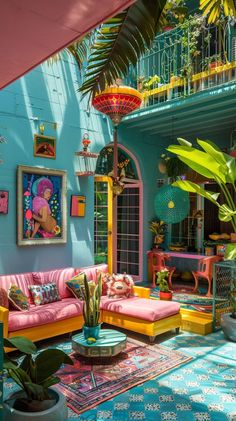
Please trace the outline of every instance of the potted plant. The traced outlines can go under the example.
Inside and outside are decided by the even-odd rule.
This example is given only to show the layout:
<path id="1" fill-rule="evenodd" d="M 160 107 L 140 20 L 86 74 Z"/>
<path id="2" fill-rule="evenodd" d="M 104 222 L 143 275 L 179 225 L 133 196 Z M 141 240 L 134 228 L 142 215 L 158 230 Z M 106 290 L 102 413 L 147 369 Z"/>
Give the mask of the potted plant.
<path id="1" fill-rule="evenodd" d="M 226 313 L 221 315 L 221 326 L 223 331 L 226 338 L 236 342 L 236 278 L 233 278 L 233 283 L 230 294 L 230 299 L 232 311 L 231 313 Z"/>
<path id="2" fill-rule="evenodd" d="M 169 157 L 169 156 L 165 154 L 161 154 L 161 159 L 158 165 L 159 170 L 161 173 L 165 173 L 166 175 L 174 181 L 175 180 L 179 177 L 185 175 L 188 169 L 188 166 L 184 163 L 176 156 Z"/>
<path id="3" fill-rule="evenodd" d="M 153 243 L 153 248 L 159 248 L 159 245 L 163 243 L 165 236 L 167 225 L 164 221 L 161 221 L 157 219 L 153 219 L 153 220 L 149 222 L 149 230 L 154 234 Z"/>
<path id="4" fill-rule="evenodd" d="M 97 285 L 92 282 L 88 282 L 86 275 L 84 277 L 84 285 L 81 289 L 84 301 L 83 312 L 84 323 L 83 330 L 84 336 L 87 340 L 90 338 L 94 339 L 98 339 L 100 331 L 101 325 L 99 322 L 100 316 L 100 303 L 102 292 L 102 278 L 100 273 Z"/>
<path id="5" fill-rule="evenodd" d="M 27 420 L 44 421 L 52 420 L 63 421 L 67 419 L 67 410 L 65 398 L 59 391 L 51 387 L 60 381 L 59 377 L 54 376 L 63 363 L 73 365 L 73 362 L 69 356 L 59 349 L 48 349 L 38 352 L 36 347 L 33 342 L 24 337 L 13 337 L 8 339 L 4 338 L 4 346 L 8 348 L 15 348 L 25 355 L 19 362 L 12 359 L 5 352 L 3 368 L 21 389 L 9 395 L 3 404 L 4 410 L 4 421 L 23 421 Z M 33 357 L 34 353 L 37 356 Z"/>
<path id="6" fill-rule="evenodd" d="M 169 274 L 169 272 L 167 269 L 163 269 L 160 271 L 158 271 L 156 275 L 157 275 L 156 282 L 159 287 L 159 296 L 160 300 L 172 300 L 172 292 L 169 288 L 168 282 L 166 278 L 168 278 Z"/>

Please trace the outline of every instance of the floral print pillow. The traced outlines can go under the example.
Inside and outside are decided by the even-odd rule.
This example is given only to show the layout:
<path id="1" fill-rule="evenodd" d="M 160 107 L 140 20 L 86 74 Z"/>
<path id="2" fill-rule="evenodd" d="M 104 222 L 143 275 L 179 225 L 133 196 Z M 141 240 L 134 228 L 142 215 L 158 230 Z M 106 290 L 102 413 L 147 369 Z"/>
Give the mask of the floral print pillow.
<path id="1" fill-rule="evenodd" d="M 22 311 L 25 310 L 29 310 L 29 305 L 28 298 L 17 285 L 12 285 L 8 291 L 8 297 L 9 301 L 15 309 Z"/>

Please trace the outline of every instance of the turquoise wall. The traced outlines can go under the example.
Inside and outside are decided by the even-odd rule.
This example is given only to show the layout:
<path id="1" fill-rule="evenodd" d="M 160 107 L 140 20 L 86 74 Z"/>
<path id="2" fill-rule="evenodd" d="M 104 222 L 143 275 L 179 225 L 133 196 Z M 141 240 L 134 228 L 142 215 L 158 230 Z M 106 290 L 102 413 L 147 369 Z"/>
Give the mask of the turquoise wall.
<path id="1" fill-rule="evenodd" d="M 91 150 L 95 152 L 100 150 L 111 138 L 111 133 L 107 118 L 103 117 L 92 108 L 89 113 L 87 100 L 81 100 L 77 92 L 79 79 L 76 65 L 72 62 L 63 60 L 51 66 L 45 63 L 23 77 L 0 92 L 0 134 L 7 140 L 6 144 L 0 144 L 0 158 L 4 160 L 0 167 L 0 190 L 9 190 L 9 210 L 7 215 L 0 214 L 0 273 L 13 273 L 42 270 L 60 267 L 72 266 L 76 267 L 93 264 L 93 177 L 78 177 L 74 174 L 78 169 L 78 158 L 74 153 L 82 148 L 81 141 L 84 133 L 88 132 L 92 142 Z M 17 165 L 37 166 L 67 171 L 67 209 L 68 213 L 67 226 L 68 237 L 66 244 L 17 247 L 16 240 L 17 221 L 16 210 L 17 199 L 16 194 L 16 177 Z M 39 133 L 39 125 L 42 121 L 45 125 L 45 135 L 56 137 L 56 159 L 33 157 L 33 135 Z M 70 200 L 71 194 L 81 194 L 86 195 L 86 217 L 70 217 Z"/>

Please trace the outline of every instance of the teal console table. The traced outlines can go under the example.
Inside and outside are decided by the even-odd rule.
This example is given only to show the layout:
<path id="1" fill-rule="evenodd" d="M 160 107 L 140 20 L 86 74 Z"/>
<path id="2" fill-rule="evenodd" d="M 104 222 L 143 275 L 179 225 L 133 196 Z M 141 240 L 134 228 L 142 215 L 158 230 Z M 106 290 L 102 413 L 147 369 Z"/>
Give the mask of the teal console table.
<path id="1" fill-rule="evenodd" d="M 84 336 L 83 332 L 72 336 L 72 349 L 76 352 L 86 357 L 111 357 L 116 355 L 126 348 L 126 343 L 127 337 L 125 334 L 115 330 L 109 329 L 102 329 L 100 332 L 99 339 L 94 343 L 88 344 Z"/>

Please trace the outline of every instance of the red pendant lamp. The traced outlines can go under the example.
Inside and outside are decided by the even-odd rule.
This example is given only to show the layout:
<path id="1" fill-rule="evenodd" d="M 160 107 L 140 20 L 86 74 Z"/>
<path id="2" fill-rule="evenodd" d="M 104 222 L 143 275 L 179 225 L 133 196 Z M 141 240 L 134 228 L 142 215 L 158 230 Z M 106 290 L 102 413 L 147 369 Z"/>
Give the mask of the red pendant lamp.
<path id="1" fill-rule="evenodd" d="M 142 100 L 142 94 L 134 88 L 117 84 L 118 85 L 111 86 L 107 88 L 101 93 L 96 95 L 93 99 L 92 104 L 94 108 L 110 117 L 113 123 L 114 132 L 113 139 L 114 144 L 113 147 L 113 178 L 114 184 L 119 182 L 117 175 L 118 153 L 117 127 L 123 117 L 139 108 L 141 104 Z"/>

